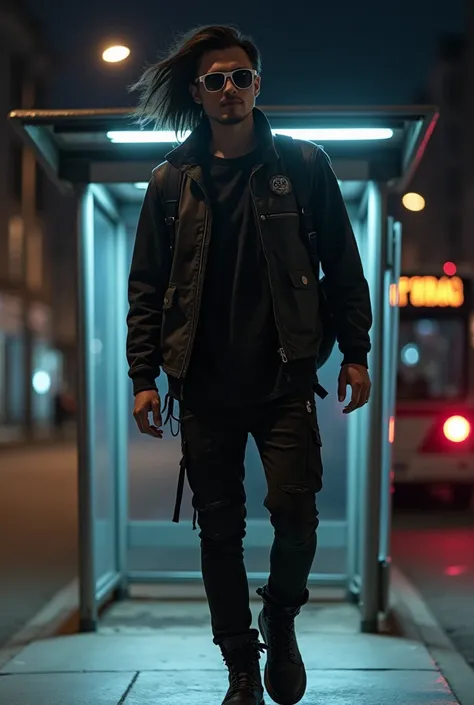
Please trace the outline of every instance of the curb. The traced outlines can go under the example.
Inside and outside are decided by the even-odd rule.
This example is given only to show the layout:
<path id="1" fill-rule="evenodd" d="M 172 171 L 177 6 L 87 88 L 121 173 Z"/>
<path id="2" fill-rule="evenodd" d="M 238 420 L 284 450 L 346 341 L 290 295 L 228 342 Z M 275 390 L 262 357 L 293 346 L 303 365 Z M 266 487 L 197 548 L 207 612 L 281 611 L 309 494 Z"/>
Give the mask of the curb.
<path id="1" fill-rule="evenodd" d="M 458 701 L 460 705 L 472 705 L 474 701 L 474 671 L 457 650 L 453 643 L 441 627 L 419 592 L 404 574 L 396 567 L 392 565 L 391 574 L 391 587 L 392 609 L 403 636 L 409 639 L 421 642 L 427 649 Z"/>
<path id="2" fill-rule="evenodd" d="M 27 623 L 0 648 L 0 669 L 3 669 L 5 665 L 30 643 L 37 640 L 44 640 L 65 632 L 66 625 L 72 621 L 77 615 L 79 606 L 79 581 L 75 579 L 61 590 Z"/>

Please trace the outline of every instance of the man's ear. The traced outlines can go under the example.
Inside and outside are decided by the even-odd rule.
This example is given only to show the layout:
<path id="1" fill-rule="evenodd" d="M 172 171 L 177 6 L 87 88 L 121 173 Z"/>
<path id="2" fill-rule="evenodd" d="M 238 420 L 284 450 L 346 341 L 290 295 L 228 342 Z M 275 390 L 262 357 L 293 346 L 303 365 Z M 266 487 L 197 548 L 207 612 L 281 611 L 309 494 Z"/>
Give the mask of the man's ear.
<path id="1" fill-rule="evenodd" d="M 259 97 L 261 90 L 261 78 L 260 76 L 256 76 L 255 81 L 255 85 L 254 83 L 255 89 L 254 87 L 255 92 L 255 96 L 256 98 Z"/>
<path id="2" fill-rule="evenodd" d="M 194 84 L 190 84 L 189 89 L 192 96 L 194 100 L 197 104 L 202 104 L 202 100 L 200 95 L 199 88 L 195 85 Z"/>

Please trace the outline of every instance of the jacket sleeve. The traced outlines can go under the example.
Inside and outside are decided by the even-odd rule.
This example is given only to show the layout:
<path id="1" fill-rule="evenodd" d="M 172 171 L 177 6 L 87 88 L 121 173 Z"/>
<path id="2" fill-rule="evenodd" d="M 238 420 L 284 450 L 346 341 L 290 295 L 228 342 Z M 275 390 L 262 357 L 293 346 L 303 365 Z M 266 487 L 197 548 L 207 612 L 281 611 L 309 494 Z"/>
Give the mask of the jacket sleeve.
<path id="1" fill-rule="evenodd" d="M 314 152 L 312 182 L 312 207 L 317 240 L 318 253 L 325 280 L 328 307 L 333 316 L 339 348 L 343 355 L 343 364 L 353 363 L 368 366 L 367 359 L 371 346 L 369 332 L 372 325 L 372 312 L 368 285 L 364 275 L 360 256 L 343 197 L 329 158 L 323 149 L 319 148 Z"/>
<path id="2" fill-rule="evenodd" d="M 162 361 L 161 344 L 162 307 L 168 282 L 170 259 L 164 215 L 156 180 L 153 176 L 148 186 L 139 217 L 128 283 L 128 294 L 129 310 L 127 318 L 128 333 L 127 338 L 127 358 L 129 366 L 129 375 L 133 382 L 134 394 L 149 389 L 156 389 L 156 379 L 159 375 Z"/>

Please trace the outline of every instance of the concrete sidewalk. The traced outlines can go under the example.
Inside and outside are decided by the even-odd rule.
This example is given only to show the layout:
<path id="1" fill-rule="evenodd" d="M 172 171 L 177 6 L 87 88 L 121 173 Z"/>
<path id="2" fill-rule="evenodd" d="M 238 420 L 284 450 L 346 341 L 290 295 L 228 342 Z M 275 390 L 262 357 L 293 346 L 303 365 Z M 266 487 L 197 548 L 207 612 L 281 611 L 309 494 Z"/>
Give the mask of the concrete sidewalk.
<path id="1" fill-rule="evenodd" d="M 0 671 L 0 702 L 6 705 L 167 705 L 220 705 L 227 688 L 226 672 L 218 649 L 213 644 L 210 636 L 208 606 L 202 601 L 163 602 L 136 599 L 112 605 L 102 621 L 98 633 L 56 637 L 33 642 L 17 653 Z M 299 641 L 308 672 L 308 689 L 301 705 L 454 705 L 458 702 L 425 646 L 415 640 L 389 636 L 360 634 L 358 609 L 346 603 L 315 603 L 307 604 L 297 622 Z M 261 605 L 256 600 L 251 606 L 256 618 Z M 272 703 L 267 695 L 266 704 Z"/>

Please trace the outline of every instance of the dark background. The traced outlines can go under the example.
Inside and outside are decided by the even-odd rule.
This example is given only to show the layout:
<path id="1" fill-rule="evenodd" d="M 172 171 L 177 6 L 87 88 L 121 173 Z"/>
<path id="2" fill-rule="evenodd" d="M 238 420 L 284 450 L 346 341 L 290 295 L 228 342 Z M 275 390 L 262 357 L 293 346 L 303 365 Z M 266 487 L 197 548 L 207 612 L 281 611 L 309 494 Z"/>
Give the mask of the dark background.
<path id="1" fill-rule="evenodd" d="M 26 0 L 31 14 L 37 18 L 46 46 L 54 52 L 56 77 L 51 95 L 47 97 L 48 107 L 103 107 L 134 105 L 135 98 L 125 88 L 138 77 L 144 64 L 155 60 L 158 53 L 166 51 L 174 34 L 202 24 L 236 24 L 254 39 L 262 52 L 264 65 L 261 104 L 404 104 L 418 101 L 436 54 L 437 37 L 441 34 L 462 30 L 464 26 L 463 12 L 464 0 L 402 0 L 392 3 L 369 0 L 358 2 L 342 0 L 320 3 L 297 0 L 286 2 L 262 2 L 245 0 L 229 3 L 215 1 L 170 3 L 157 0 L 95 0 L 84 0 L 74 3 L 57 0 Z M 105 65 L 101 59 L 101 50 L 114 41 L 122 41 L 133 50 L 131 59 L 122 65 Z"/>

